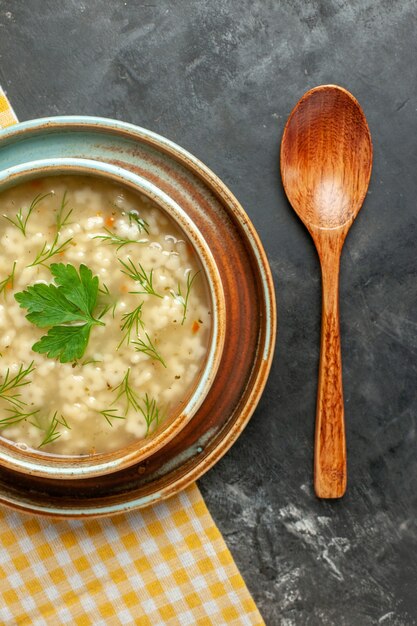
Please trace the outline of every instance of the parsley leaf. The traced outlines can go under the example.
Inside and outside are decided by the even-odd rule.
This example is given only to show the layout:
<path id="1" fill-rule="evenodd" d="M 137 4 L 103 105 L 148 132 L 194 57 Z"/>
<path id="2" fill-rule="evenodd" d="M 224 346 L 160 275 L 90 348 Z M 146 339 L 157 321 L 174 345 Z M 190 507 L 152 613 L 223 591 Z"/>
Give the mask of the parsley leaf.
<path id="1" fill-rule="evenodd" d="M 69 301 L 61 289 L 52 284 L 48 285 L 42 283 L 38 283 L 27 287 L 26 291 L 15 294 L 15 298 L 22 308 L 26 308 L 29 312 L 26 317 L 32 323 L 41 328 L 70 322 L 85 321 L 85 315 L 73 304 Z"/>
<path id="2" fill-rule="evenodd" d="M 58 358 L 63 363 L 71 362 L 82 357 L 86 349 L 88 342 L 92 325 L 89 323 L 75 326 L 55 326 L 48 331 L 47 335 L 45 335 L 31 347 L 34 351 L 42 354 L 46 353 L 49 358 Z"/>
<path id="3" fill-rule="evenodd" d="M 51 358 L 58 358 L 63 363 L 70 362 L 83 356 L 88 342 L 92 326 L 105 324 L 99 320 L 94 318 L 93 313 L 97 302 L 99 283 L 98 276 L 93 277 L 92 271 L 84 265 L 80 265 L 79 272 L 72 264 L 51 264 L 50 269 L 56 284 L 48 284 L 38 283 L 28 287 L 25 291 L 15 294 L 15 298 L 21 307 L 28 309 L 27 319 L 40 328 L 51 327 L 46 335 L 33 345 L 32 349 Z"/>
<path id="4" fill-rule="evenodd" d="M 80 265 L 79 272 L 79 276 L 75 267 L 69 264 L 65 265 L 62 263 L 57 264 L 51 264 L 51 272 L 55 278 L 55 282 L 60 285 L 65 293 L 66 298 L 93 321 L 92 312 L 97 300 L 99 281 L 97 276 L 93 277 L 92 271 L 84 265 Z"/>

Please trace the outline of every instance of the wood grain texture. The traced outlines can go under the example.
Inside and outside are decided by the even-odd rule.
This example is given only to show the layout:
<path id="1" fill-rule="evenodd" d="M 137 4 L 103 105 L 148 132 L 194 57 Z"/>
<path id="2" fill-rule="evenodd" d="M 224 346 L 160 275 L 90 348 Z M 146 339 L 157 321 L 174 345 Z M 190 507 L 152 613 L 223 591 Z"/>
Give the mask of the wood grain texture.
<path id="1" fill-rule="evenodd" d="M 318 247 L 322 274 L 322 323 L 315 438 L 314 473 L 315 490 L 318 497 L 329 498 L 341 497 L 345 493 L 347 479 L 342 372 L 341 343 L 339 321 L 339 275 L 340 255 L 343 244 L 344 234 L 336 230 L 320 231 L 318 238 L 321 243 Z"/>
<path id="2" fill-rule="evenodd" d="M 322 323 L 315 440 L 314 483 L 316 495 L 322 498 L 339 498 L 345 493 L 347 480 L 340 328 L 339 323 L 339 276 L 340 258 L 344 242 L 350 227 L 362 205 L 368 188 L 372 166 L 372 145 L 369 129 L 363 112 L 355 98 L 343 88 L 333 85 L 324 85 L 311 90 L 304 95 L 293 110 L 285 128 L 281 145 L 281 172 L 284 188 L 291 204 L 313 237 L 320 259 L 322 275 Z"/>

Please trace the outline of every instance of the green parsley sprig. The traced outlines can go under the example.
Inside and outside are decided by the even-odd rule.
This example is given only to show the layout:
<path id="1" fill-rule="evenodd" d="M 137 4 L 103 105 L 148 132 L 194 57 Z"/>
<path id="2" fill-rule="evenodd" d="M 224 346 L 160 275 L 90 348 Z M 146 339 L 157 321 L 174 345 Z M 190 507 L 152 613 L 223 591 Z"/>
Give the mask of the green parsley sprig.
<path id="1" fill-rule="evenodd" d="M 98 276 L 93 277 L 92 271 L 86 265 L 80 265 L 79 272 L 73 265 L 60 263 L 50 265 L 50 270 L 56 284 L 49 284 L 37 283 L 28 287 L 25 291 L 15 294 L 15 298 L 21 307 L 28 310 L 27 319 L 40 328 L 51 327 L 45 335 L 31 347 L 34 351 L 46 355 L 50 358 L 59 358 L 61 363 L 73 361 L 82 357 L 87 346 L 91 330 L 95 325 L 106 325 L 101 321 L 93 316 L 97 301 L 99 282 Z"/>

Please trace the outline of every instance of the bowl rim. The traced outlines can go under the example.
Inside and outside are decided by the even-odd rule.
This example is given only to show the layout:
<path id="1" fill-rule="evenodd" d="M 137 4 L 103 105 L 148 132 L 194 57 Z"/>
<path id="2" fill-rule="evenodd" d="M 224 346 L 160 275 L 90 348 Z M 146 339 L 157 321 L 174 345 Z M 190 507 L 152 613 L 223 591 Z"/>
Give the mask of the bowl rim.
<path id="1" fill-rule="evenodd" d="M 71 175 L 90 176 L 107 180 L 120 184 L 148 197 L 171 217 L 192 244 L 202 266 L 209 289 L 212 306 L 212 318 L 211 334 L 204 366 L 200 372 L 186 405 L 170 419 L 166 426 L 159 429 L 148 439 L 139 440 L 112 452 L 78 456 L 74 455 L 68 456 L 42 452 L 38 453 L 32 448 L 23 449 L 0 435 L 0 464 L 8 468 L 19 472 L 43 477 L 64 479 L 89 478 L 119 471 L 144 460 L 159 450 L 182 430 L 194 416 L 206 397 L 220 365 L 226 332 L 226 310 L 221 278 L 215 261 L 208 245 L 202 234 L 178 203 L 162 190 L 141 176 L 119 166 L 102 161 L 80 157 L 75 158 L 62 157 L 50 159 L 40 159 L 29 161 L 0 170 L 0 193 L 29 179 Z"/>

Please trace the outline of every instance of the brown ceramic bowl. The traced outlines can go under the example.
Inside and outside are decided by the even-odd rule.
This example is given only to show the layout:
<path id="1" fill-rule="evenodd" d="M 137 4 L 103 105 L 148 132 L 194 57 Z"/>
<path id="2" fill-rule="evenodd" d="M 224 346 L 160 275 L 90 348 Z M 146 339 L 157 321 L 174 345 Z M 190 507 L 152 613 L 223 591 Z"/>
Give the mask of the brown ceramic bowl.
<path id="1" fill-rule="evenodd" d="M 25 474 L 64 479 L 84 479 L 119 471 L 142 461 L 159 450 L 178 434 L 192 418 L 204 400 L 217 373 L 223 349 L 226 326 L 224 294 L 218 269 L 207 243 L 197 227 L 176 202 L 152 183 L 129 171 L 105 162 L 82 159 L 55 158 L 57 159 L 32 161 L 8 168 L 4 175 L 0 174 L 0 191 L 29 180 L 48 176 L 71 175 L 92 176 L 104 178 L 146 196 L 159 206 L 182 229 L 184 236 L 193 247 L 199 260 L 207 281 L 211 303 L 211 333 L 206 358 L 193 386 L 181 403 L 181 409 L 172 412 L 156 430 L 147 437 L 120 449 L 108 453 L 74 456 L 58 455 L 32 449 L 24 445 L 14 443 L 0 436 L 0 464 L 11 469 Z"/>
<path id="2" fill-rule="evenodd" d="M 271 272 L 260 241 L 250 221 L 236 199 L 222 182 L 196 158 L 168 140 L 144 129 L 111 120 L 92 118 L 50 118 L 21 124 L 0 133 L 0 174 L 10 167 L 25 163 L 29 160 L 67 158 L 100 160 L 136 174 L 153 184 L 181 207 L 206 241 L 220 276 L 226 309 L 226 335 L 218 371 L 204 400 L 192 419 L 168 442 L 145 459 L 120 470 L 96 477 L 63 480 L 58 476 L 28 475 L 0 464 L 0 502 L 22 510 L 63 517 L 108 515 L 145 506 L 174 494 L 195 480 L 216 463 L 240 435 L 256 407 L 266 383 L 274 351 L 276 327 L 275 297 Z"/>

